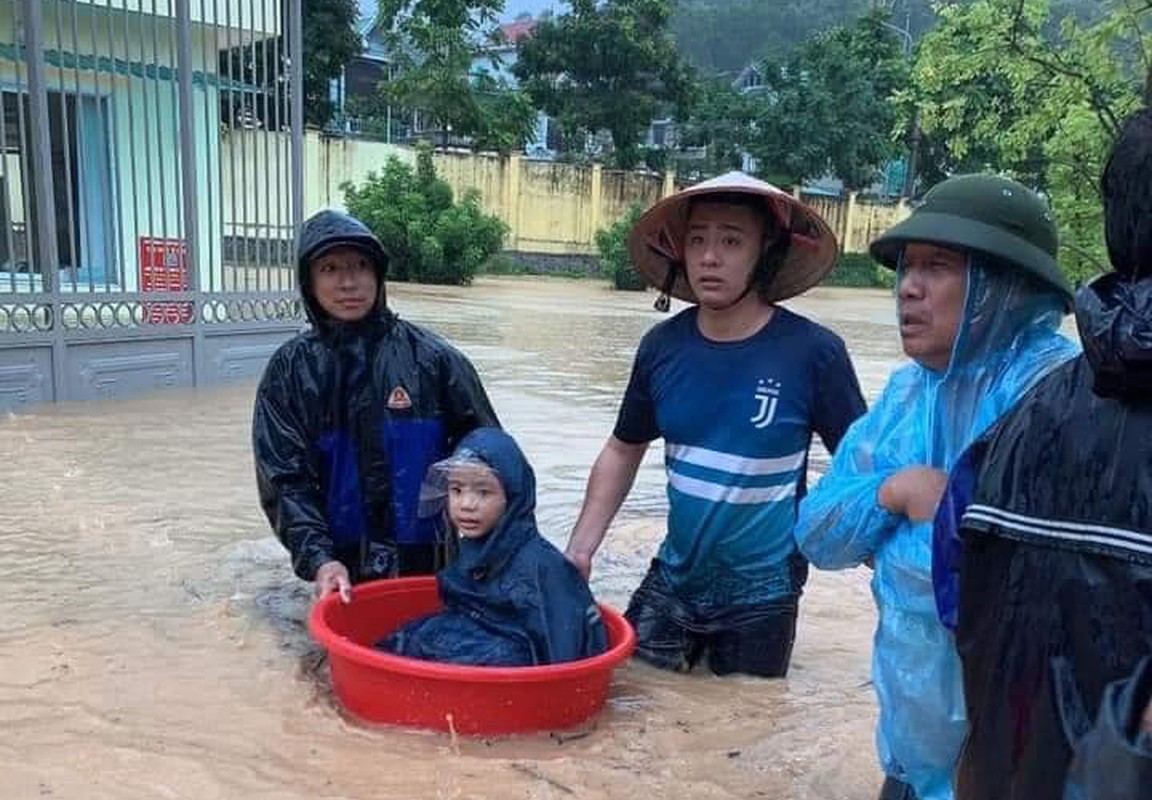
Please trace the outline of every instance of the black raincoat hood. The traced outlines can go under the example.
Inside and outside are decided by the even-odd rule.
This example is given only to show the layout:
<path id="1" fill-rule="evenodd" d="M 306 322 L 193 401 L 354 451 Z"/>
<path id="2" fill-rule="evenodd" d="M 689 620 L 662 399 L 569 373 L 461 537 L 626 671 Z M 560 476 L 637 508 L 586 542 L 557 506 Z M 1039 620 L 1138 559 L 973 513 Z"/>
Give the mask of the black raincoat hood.
<path id="1" fill-rule="evenodd" d="M 1113 273 L 1102 277 L 1080 290 L 1076 298 L 1076 319 L 1086 358 L 1095 376 L 1093 388 L 1098 395 L 1123 399 L 1152 401 L 1152 277 L 1134 281 L 1118 274 Z"/>
<path id="2" fill-rule="evenodd" d="M 277 536 L 291 553 L 296 574 L 312 581 L 319 566 L 334 559 L 343 562 L 354 581 L 432 572 L 441 554 L 434 524 L 417 518 L 420 483 L 429 467 L 450 453 L 463 436 L 478 426 L 499 424 L 474 367 L 465 356 L 434 333 L 397 317 L 386 308 L 384 287 L 387 258 L 384 248 L 364 225 L 346 214 L 323 210 L 300 227 L 298 243 L 299 289 L 312 327 L 282 345 L 268 362 L 257 395 L 253 419 L 253 444 L 261 504 Z M 309 289 L 309 262 L 331 246 L 360 247 L 376 266 L 380 287 L 373 310 L 360 322 L 338 322 L 322 311 Z"/>
<path id="3" fill-rule="evenodd" d="M 319 305 L 312 293 L 309 269 L 312 260 L 335 247 L 346 246 L 357 248 L 369 255 L 374 265 L 378 282 L 378 292 L 376 304 L 367 316 L 366 320 L 378 320 L 383 316 L 387 316 L 385 280 L 389 261 L 387 253 L 379 239 L 359 220 L 347 214 L 332 210 L 325 210 L 317 213 L 304 222 L 301 228 L 297 246 L 297 270 L 298 286 L 309 322 L 317 327 L 330 328 L 338 326 Z"/>

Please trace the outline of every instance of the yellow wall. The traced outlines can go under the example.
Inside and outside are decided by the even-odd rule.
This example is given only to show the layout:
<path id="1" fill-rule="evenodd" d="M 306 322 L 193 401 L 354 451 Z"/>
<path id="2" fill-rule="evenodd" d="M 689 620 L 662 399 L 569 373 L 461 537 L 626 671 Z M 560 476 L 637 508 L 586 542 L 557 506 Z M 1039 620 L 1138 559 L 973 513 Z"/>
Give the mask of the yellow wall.
<path id="1" fill-rule="evenodd" d="M 586 253 L 595 231 L 592 226 L 593 204 L 593 169 L 549 162 L 528 162 L 521 162 L 519 189 L 513 201 L 517 214 L 516 249 L 525 252 Z"/>
<path id="2" fill-rule="evenodd" d="M 458 196 L 470 189 L 479 193 L 481 203 L 484 208 L 508 221 L 514 212 L 508 204 L 511 191 L 509 184 L 511 173 L 507 160 L 493 155 L 464 153 L 442 153 L 434 156 L 434 164 L 438 175 L 452 186 Z M 405 152 L 411 154 L 411 150 L 404 148 Z"/>
<path id="3" fill-rule="evenodd" d="M 648 173 L 640 173 L 605 170 L 602 174 L 600 195 L 602 199 L 600 228 L 626 215 L 633 204 L 638 203 L 646 209 L 673 191 L 674 186 L 666 186 L 665 176 Z"/>
<path id="4" fill-rule="evenodd" d="M 845 252 L 866 252 L 871 241 L 890 228 L 907 217 L 911 213 L 911 209 L 905 201 L 898 204 L 855 204 L 850 228 L 842 239 Z"/>
<path id="5" fill-rule="evenodd" d="M 408 163 L 415 164 L 415 153 L 412 149 L 371 141 L 323 137 L 314 131 L 308 131 L 305 138 L 304 173 L 304 212 L 306 216 L 324 208 L 343 208 L 344 195 L 340 187 L 345 182 L 362 183 L 370 172 L 382 170 L 390 155 Z M 280 184 L 286 192 L 290 191 L 288 163 L 280 165 L 285 170 Z"/>
<path id="6" fill-rule="evenodd" d="M 478 190 L 485 207 L 505 221 L 511 230 L 505 247 L 515 252 L 585 255 L 595 253 L 595 233 L 625 215 L 634 202 L 648 208 L 672 190 L 673 181 L 657 174 L 607 171 L 598 165 L 586 166 L 527 160 L 514 156 L 505 159 L 467 154 L 438 154 L 435 161 L 438 173 L 460 194 L 473 187 Z"/>
<path id="7" fill-rule="evenodd" d="M 582 166 L 466 152 L 440 152 L 433 157 L 438 175 L 450 185 L 458 197 L 470 190 L 478 192 L 482 206 L 509 225 L 506 249 L 519 252 L 586 255 L 595 253 L 594 233 L 625 215 L 634 202 L 646 208 L 674 191 L 674 174 L 608 171 L 598 165 Z M 344 209 L 342 183 L 362 183 L 370 172 L 380 170 L 392 155 L 409 164 L 415 164 L 415 151 L 407 147 L 363 140 L 328 138 L 309 130 L 305 143 L 305 216 L 324 208 Z M 269 159 L 263 155 L 269 135 L 258 131 L 233 131 L 223 138 L 221 145 L 225 195 L 229 191 L 232 175 L 260 175 L 259 192 L 242 192 L 243 197 L 224 204 L 225 223 L 244 224 L 246 216 L 263 222 L 273 208 L 288 208 L 274 196 L 278 192 L 290 193 L 287 157 L 274 155 Z M 845 251 L 864 252 L 870 240 L 909 213 L 908 206 L 871 204 L 849 199 L 806 196 L 802 198 L 828 221 Z"/>
<path id="8" fill-rule="evenodd" d="M 510 227 L 505 247 L 512 251 L 585 255 L 595 253 L 594 232 L 620 218 L 635 201 L 647 207 L 672 190 L 671 176 L 605 171 L 599 166 L 580 166 L 464 152 L 440 152 L 433 155 L 437 174 L 450 185 L 458 198 L 468 191 L 476 191 L 485 210 L 498 216 Z M 305 143 L 305 216 L 324 208 L 344 209 L 343 183 L 362 183 L 370 172 L 381 170 L 392 155 L 409 164 L 416 163 L 413 148 L 362 140 L 330 138 L 309 131 Z M 291 191 L 285 164 L 269 163 L 261 157 L 263 132 L 233 132 L 220 145 L 231 154 L 233 164 L 224 168 L 226 192 L 230 175 L 275 173 L 270 183 L 284 192 Z M 226 221 L 243 223 L 245 214 L 259 217 L 259 209 L 266 203 L 277 204 L 270 198 L 248 198 L 236 204 L 248 207 L 231 220 L 229 204 L 225 204 Z"/>
<path id="9" fill-rule="evenodd" d="M 903 201 L 895 204 L 864 202 L 853 194 L 845 198 L 818 196 L 802 196 L 802 200 L 824 218 L 835 234 L 843 252 L 867 252 L 869 243 L 883 232 L 908 216 L 912 209 Z"/>

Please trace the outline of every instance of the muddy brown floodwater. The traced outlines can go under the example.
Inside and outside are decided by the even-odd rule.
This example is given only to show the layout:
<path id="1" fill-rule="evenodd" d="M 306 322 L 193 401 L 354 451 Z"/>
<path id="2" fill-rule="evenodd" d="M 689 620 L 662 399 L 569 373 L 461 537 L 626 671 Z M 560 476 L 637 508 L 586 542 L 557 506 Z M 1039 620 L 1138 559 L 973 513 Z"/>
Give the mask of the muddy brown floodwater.
<path id="1" fill-rule="evenodd" d="M 254 384 L 215 390 L 175 391 L 136 400 L 50 406 L 0 421 L 0 562 L 5 602 L 0 619 L 0 798 L 247 800 L 313 798 L 786 798 L 872 800 L 881 781 L 873 749 L 874 699 L 868 683 L 870 640 L 875 618 L 866 571 L 812 574 L 803 603 L 792 672 L 782 681 L 667 674 L 633 663 L 617 672 L 606 711 L 578 737 L 546 735 L 456 742 L 443 735 L 362 726 L 342 716 L 330 693 L 324 660 L 301 626 L 310 602 L 309 587 L 295 580 L 257 505 L 248 439 Z M 403 316 L 441 332 L 474 359 L 505 426 L 517 437 L 538 472 L 540 529 L 562 547 L 578 510 L 588 470 L 613 422 L 636 344 L 645 330 L 664 317 L 651 311 L 652 294 L 614 293 L 595 281 L 483 279 L 468 289 L 390 286 L 391 305 Z M 593 588 L 600 599 L 622 608 L 661 538 L 664 495 L 661 449 L 653 447 L 595 565 Z M 899 359 L 892 297 L 882 292 L 818 290 L 787 305 L 836 329 L 846 339 L 870 400 Z M 820 472 L 828 459 L 817 446 L 811 467 Z"/>

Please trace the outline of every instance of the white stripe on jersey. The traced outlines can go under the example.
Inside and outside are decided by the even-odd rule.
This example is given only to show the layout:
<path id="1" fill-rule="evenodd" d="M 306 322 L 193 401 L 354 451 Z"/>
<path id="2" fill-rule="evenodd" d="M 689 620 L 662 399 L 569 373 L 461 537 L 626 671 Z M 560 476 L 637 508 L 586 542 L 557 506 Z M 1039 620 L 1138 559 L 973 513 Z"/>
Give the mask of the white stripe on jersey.
<path id="1" fill-rule="evenodd" d="M 795 482 L 784 485 L 764 487 L 749 487 L 727 486 L 681 475 L 669 468 L 668 477 L 670 486 L 678 491 L 691 496 L 716 502 L 735 504 L 759 504 L 785 500 L 794 496 L 796 489 Z"/>
<path id="2" fill-rule="evenodd" d="M 803 450 L 793 454 L 774 458 L 753 458 L 697 447 L 672 443 L 666 443 L 665 451 L 668 458 L 711 469 L 746 476 L 760 476 L 781 475 L 798 470 L 802 467 L 807 451 Z"/>

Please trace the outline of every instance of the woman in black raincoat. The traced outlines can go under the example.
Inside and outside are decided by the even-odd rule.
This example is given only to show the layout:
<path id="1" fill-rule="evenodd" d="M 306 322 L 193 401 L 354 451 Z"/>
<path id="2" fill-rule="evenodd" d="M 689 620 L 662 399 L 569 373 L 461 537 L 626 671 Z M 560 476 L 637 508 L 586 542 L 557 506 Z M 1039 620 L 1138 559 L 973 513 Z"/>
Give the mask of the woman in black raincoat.
<path id="1" fill-rule="evenodd" d="M 414 658 L 480 666 L 532 666 L 566 662 L 598 655 L 608 648 L 607 632 L 586 581 L 560 551 L 540 535 L 535 519 L 536 489 L 533 470 L 511 436 L 496 428 L 481 428 L 466 436 L 451 458 L 432 467 L 422 493 L 422 515 L 452 523 L 460 535 L 458 558 L 436 576 L 443 611 L 410 623 L 379 644 L 381 649 Z"/>
<path id="2" fill-rule="evenodd" d="M 936 519 L 934 569 L 938 606 L 945 623 L 955 626 L 970 730 L 956 771 L 957 800 L 1095 800 L 1152 798 L 1152 736 L 1139 731 L 1152 696 L 1152 535 L 1152 112 L 1145 110 L 1128 121 L 1115 145 L 1102 179 L 1106 238 L 1113 271 L 1080 290 L 1075 301 L 1084 354 L 1053 371 L 959 461 Z"/>
<path id="3" fill-rule="evenodd" d="M 336 211 L 322 211 L 304 222 L 298 246 L 298 286 L 312 328 L 281 346 L 270 360 L 258 389 L 253 420 L 253 441 L 260 502 L 277 537 L 290 552 L 295 573 L 304 580 L 315 581 L 321 595 L 337 590 L 347 602 L 355 582 L 408 574 L 432 574 L 443 562 L 443 548 L 433 527 L 416 516 L 419 487 L 428 466 L 447 455 L 464 435 L 476 427 L 499 423 L 473 366 L 462 354 L 431 332 L 398 318 L 386 305 L 385 282 L 388 258 L 379 240 L 360 221 Z"/>

